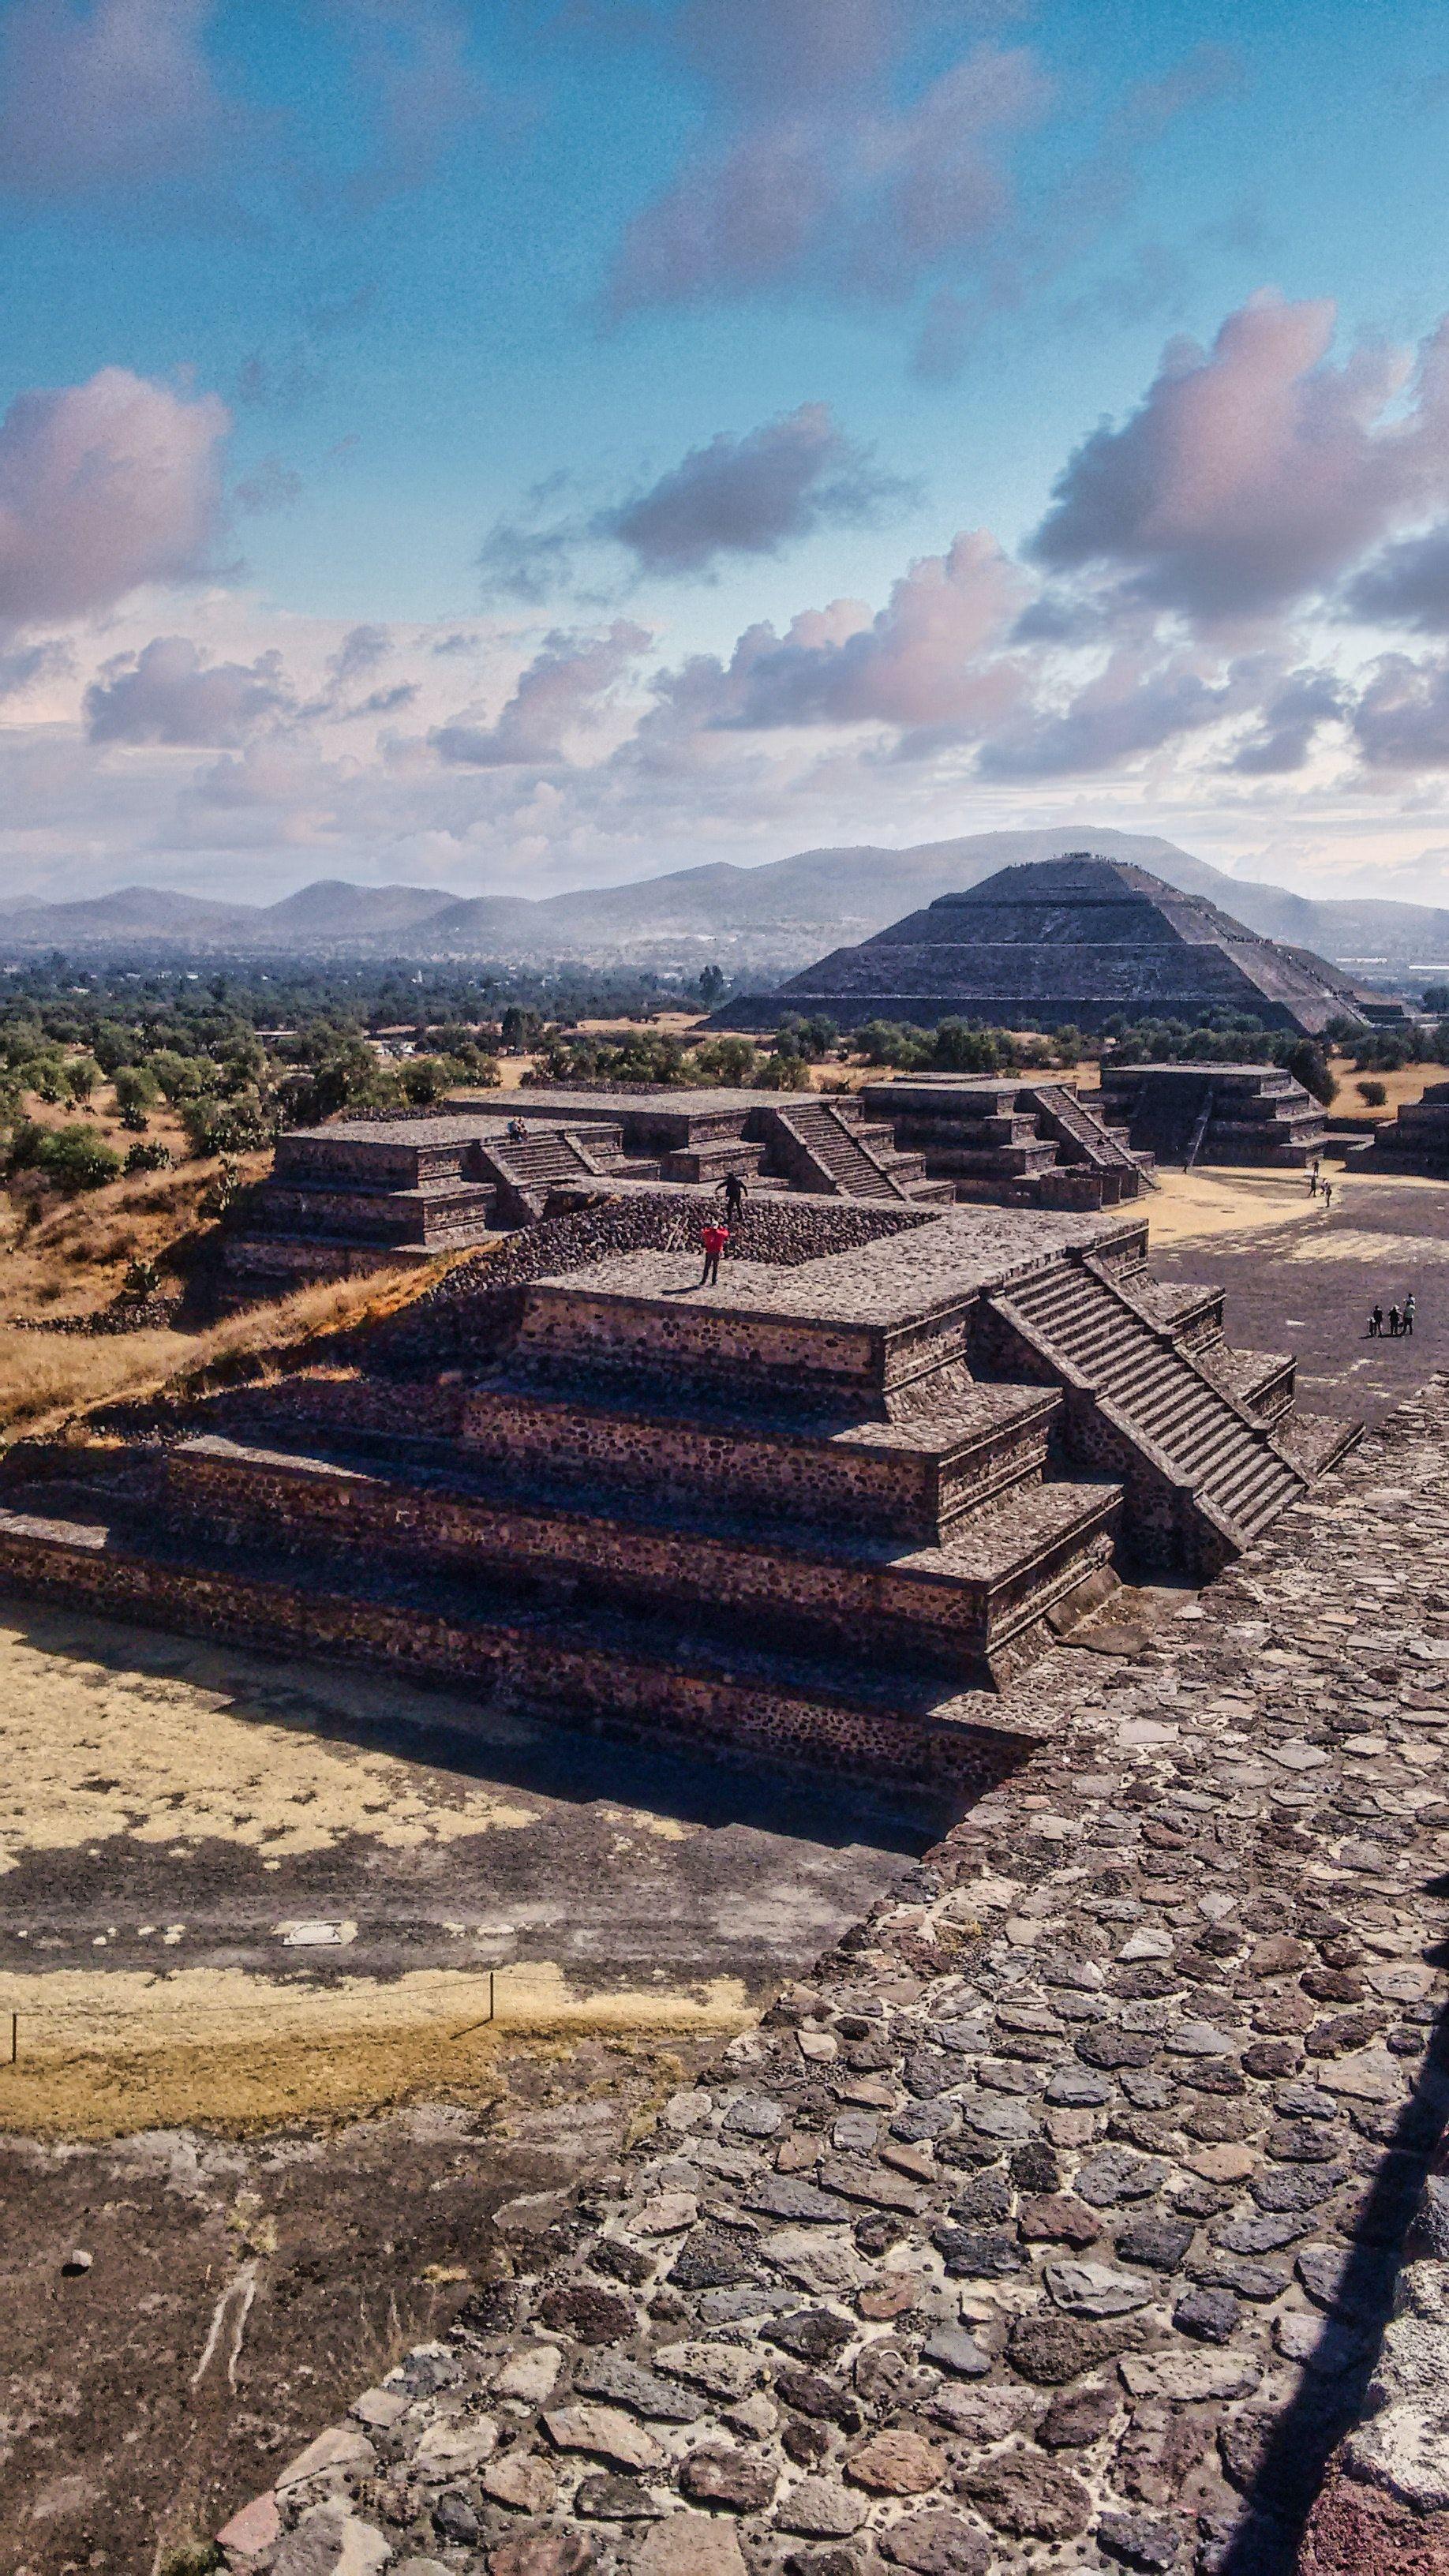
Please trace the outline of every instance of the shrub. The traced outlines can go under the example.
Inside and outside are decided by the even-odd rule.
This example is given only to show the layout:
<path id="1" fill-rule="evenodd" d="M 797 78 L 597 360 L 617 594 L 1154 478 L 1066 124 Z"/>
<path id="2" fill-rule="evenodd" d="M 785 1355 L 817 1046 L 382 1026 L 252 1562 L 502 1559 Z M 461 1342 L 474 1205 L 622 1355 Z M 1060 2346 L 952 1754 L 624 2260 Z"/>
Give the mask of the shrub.
<path id="1" fill-rule="evenodd" d="M 265 1146 L 276 1133 L 276 1112 L 254 1092 L 226 1101 L 200 1099 L 183 1102 L 179 1114 L 192 1150 L 198 1157 L 236 1153 Z"/>
<path id="2" fill-rule="evenodd" d="M 445 1060 L 435 1056 L 420 1056 L 404 1062 L 400 1068 L 398 1078 L 403 1097 L 411 1105 L 428 1106 L 440 1100 L 452 1080 L 452 1070 Z"/>
<path id="3" fill-rule="evenodd" d="M 124 1174 L 128 1177 L 169 1168 L 172 1160 L 168 1147 L 157 1138 L 144 1143 L 138 1142 L 131 1145 L 125 1157 Z"/>
<path id="4" fill-rule="evenodd" d="M 1367 1106 L 1378 1107 L 1385 1105 L 1387 1098 L 1386 1085 L 1379 1079 L 1367 1079 L 1358 1081 L 1355 1087 L 1360 1097 Z"/>
<path id="5" fill-rule="evenodd" d="M 33 1166 L 67 1195 L 100 1187 L 120 1176 L 121 1160 L 113 1148 L 86 1126 L 66 1126 L 46 1133 L 33 1152 Z"/>
<path id="6" fill-rule="evenodd" d="M 864 1025 L 854 1033 L 854 1046 L 868 1064 L 903 1070 L 918 1070 L 929 1061 L 929 1045 L 916 1030 L 877 1019 Z"/>
<path id="7" fill-rule="evenodd" d="M 101 1078 L 100 1067 L 90 1055 L 82 1055 L 67 1062 L 64 1075 L 65 1087 L 70 1098 L 78 1107 L 88 1102 Z"/>
<path id="8" fill-rule="evenodd" d="M 810 1088 L 808 1063 L 801 1055 L 778 1049 L 762 1061 L 754 1075 L 754 1087 L 774 1091 L 804 1091 Z"/>

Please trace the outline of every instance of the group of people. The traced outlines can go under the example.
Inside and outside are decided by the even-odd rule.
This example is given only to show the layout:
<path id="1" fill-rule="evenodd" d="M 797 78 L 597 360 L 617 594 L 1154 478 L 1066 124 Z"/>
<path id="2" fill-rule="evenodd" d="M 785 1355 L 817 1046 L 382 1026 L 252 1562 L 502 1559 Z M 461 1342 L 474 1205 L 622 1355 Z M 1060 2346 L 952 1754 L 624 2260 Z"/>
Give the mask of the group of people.
<path id="1" fill-rule="evenodd" d="M 1312 1163 L 1308 1170 L 1308 1186 L 1310 1198 L 1315 1198 L 1321 1195 L 1326 1213 L 1331 1210 L 1334 1186 L 1332 1182 L 1322 1175 L 1318 1163 Z"/>
<path id="2" fill-rule="evenodd" d="M 1386 1320 L 1388 1337 L 1413 1336 L 1416 1301 L 1411 1291 L 1405 1297 L 1401 1306 L 1396 1304 L 1389 1306 L 1386 1319 L 1383 1308 L 1376 1303 L 1371 1312 L 1368 1329 L 1369 1338 L 1383 1337 Z"/>

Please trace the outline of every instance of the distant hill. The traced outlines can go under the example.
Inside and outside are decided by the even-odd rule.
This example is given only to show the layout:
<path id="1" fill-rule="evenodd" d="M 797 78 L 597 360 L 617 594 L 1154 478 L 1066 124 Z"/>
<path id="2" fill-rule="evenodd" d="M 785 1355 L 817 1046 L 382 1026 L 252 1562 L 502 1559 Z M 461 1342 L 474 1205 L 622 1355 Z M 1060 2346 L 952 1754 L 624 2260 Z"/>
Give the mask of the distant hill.
<path id="1" fill-rule="evenodd" d="M 1206 895 L 1250 929 L 1373 974 L 1449 966 L 1449 910 L 1388 900 L 1314 900 L 1266 882 L 1234 878 L 1163 839 L 1081 823 L 1061 829 L 992 832 L 900 849 L 867 845 L 816 849 L 752 868 L 721 862 L 603 889 L 584 889 L 535 900 L 509 896 L 458 897 L 432 888 L 320 880 L 271 905 L 225 904 L 139 886 L 76 903 L 29 902 L 0 909 L 0 953 L 17 956 L 40 950 L 218 956 L 397 956 L 419 961 L 581 961 L 695 970 L 710 960 L 765 982 L 798 970 L 831 948 L 860 940 L 945 893 L 967 888 L 1001 867 L 1081 849 L 1138 863 L 1187 892 Z"/>

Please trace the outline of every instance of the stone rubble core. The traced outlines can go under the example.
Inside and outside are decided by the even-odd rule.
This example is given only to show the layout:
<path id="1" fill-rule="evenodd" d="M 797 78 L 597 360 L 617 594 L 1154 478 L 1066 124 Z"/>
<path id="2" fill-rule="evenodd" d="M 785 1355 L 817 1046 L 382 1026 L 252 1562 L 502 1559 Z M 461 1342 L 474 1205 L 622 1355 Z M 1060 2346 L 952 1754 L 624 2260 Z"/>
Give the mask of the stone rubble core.
<path id="1" fill-rule="evenodd" d="M 1008 866 L 963 892 L 946 895 L 857 945 L 838 949 L 767 995 L 732 999 L 708 1023 L 713 1029 L 772 1030 L 786 1014 L 828 1013 L 837 1024 L 854 1028 L 872 1019 L 931 1027 L 950 1015 L 1007 1029 L 1072 1026 L 1093 1033 L 1116 1019 L 1174 1018 L 1199 1026 L 1213 1013 L 1233 1009 L 1270 1028 L 1318 1035 L 1335 1016 L 1366 1023 L 1390 1013 L 1358 991 L 1342 971 L 1315 954 L 1256 934 L 1205 898 L 1189 895 L 1135 864 L 1075 851 L 1054 859 Z"/>
<path id="2" fill-rule="evenodd" d="M 524 1285 L 499 1365 L 386 1385 L 301 1379 L 312 1419 L 288 1418 L 285 1380 L 273 1396 L 270 1436 L 201 1404 L 160 1442 L 20 1444 L 0 1472 L 0 1577 L 18 1588 L 208 1634 L 476 1683 L 498 1703 L 734 1759 L 847 1760 L 863 1780 L 952 1792 L 993 1779 L 1040 1730 L 1029 1707 L 1005 1719 L 1000 1686 L 1117 1589 L 1120 1564 L 1208 1574 L 1250 1542 L 1355 1437 L 1355 1425 L 1293 1415 L 1292 1358 L 1227 1349 L 1220 1291 L 1153 1283 L 1142 1216 L 913 1210 L 904 1225 L 826 1202 L 817 1221 L 822 1242 L 858 1237 L 815 1258 L 769 1259 L 772 1227 L 807 1236 L 805 1201 L 754 1212 L 740 1235 L 768 1257 L 734 1259 L 704 1288 L 697 1251 L 608 1246 L 608 1216 L 576 1220 L 596 1257 Z M 364 1403 L 386 1396 L 392 1427 L 367 1429 Z M 493 1261 L 472 1264 L 485 1302 Z"/>
<path id="3" fill-rule="evenodd" d="M 502 2212 L 506 2248 L 445 2339 L 411 2352 L 222 2531 L 233 2576 L 434 2576 L 964 2576 L 1126 2569 L 1210 2576 L 1291 2576 L 1325 2463 L 1344 2442 L 1309 2534 L 1313 2576 L 1449 2566 L 1449 2235 L 1432 2185 L 1388 2335 L 1396 2265 L 1449 2104 L 1437 2043 L 1449 1836 L 1449 1381 L 1438 1377 L 1131 1660 L 1057 1652 L 1024 1686 L 1050 1737 L 662 2116 L 656 2130 L 574 2195 Z"/>

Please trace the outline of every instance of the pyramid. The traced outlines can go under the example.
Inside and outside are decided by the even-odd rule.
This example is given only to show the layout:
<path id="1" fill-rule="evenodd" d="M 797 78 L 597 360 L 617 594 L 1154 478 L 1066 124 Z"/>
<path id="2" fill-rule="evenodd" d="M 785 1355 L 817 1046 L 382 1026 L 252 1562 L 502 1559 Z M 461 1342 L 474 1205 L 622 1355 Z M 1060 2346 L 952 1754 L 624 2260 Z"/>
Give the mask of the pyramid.
<path id="1" fill-rule="evenodd" d="M 1307 950 L 1288 947 L 1256 934 L 1204 898 L 1184 893 L 1139 866 L 1083 852 L 1005 868 L 962 893 L 944 896 L 856 946 L 838 949 L 767 996 L 737 999 L 715 1016 L 713 1027 L 772 1028 L 785 1014 L 825 1014 L 847 1028 L 875 1019 L 928 1026 L 951 1015 L 1003 1027 L 1075 1025 L 1090 1033 L 1118 1013 L 1130 1020 L 1169 1018 L 1199 1024 L 1214 1012 L 1236 1011 L 1274 1029 L 1318 1035 L 1335 1016 L 1366 1017 L 1361 998 L 1334 966 Z"/>

